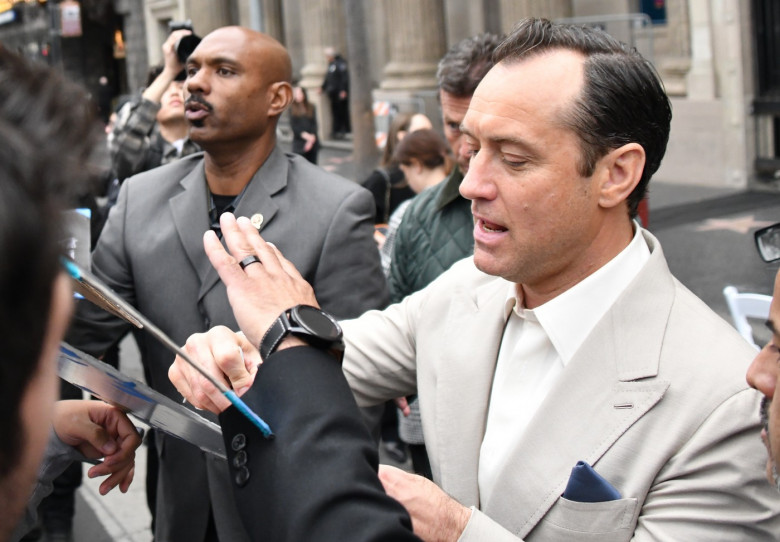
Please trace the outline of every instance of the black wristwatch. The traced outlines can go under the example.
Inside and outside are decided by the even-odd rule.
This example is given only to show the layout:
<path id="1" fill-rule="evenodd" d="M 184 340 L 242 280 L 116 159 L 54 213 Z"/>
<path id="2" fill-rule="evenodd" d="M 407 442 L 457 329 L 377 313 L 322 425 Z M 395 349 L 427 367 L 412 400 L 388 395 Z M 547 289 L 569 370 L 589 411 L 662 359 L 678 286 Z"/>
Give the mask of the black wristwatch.
<path id="1" fill-rule="evenodd" d="M 288 334 L 292 334 L 302 339 L 313 346 L 335 352 L 341 360 L 344 348 L 342 329 L 332 316 L 317 308 L 307 305 L 298 305 L 282 313 L 266 332 L 261 341 L 259 349 L 262 360 L 265 361 L 277 348 L 282 341 Z"/>

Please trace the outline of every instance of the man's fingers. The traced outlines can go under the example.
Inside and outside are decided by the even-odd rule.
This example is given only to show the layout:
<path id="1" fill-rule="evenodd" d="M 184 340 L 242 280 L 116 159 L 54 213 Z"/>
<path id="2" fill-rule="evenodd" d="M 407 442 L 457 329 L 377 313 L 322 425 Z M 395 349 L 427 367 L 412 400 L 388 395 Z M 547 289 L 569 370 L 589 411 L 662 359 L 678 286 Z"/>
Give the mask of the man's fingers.
<path id="1" fill-rule="evenodd" d="M 258 367 L 262 362 L 258 348 L 247 338 L 243 332 L 239 331 L 234 335 L 238 342 L 238 347 L 241 349 L 244 359 L 246 371 L 255 376 Z"/>
<path id="2" fill-rule="evenodd" d="M 110 476 L 100 484 L 99 489 L 100 494 L 104 496 L 111 491 L 114 487 L 119 486 L 121 492 L 126 493 L 134 477 L 134 463 L 131 463 L 114 472 L 112 472 Z M 88 475 L 92 478 L 97 477 L 90 468 Z"/>
<path id="3" fill-rule="evenodd" d="M 206 246 L 206 250 L 210 260 L 222 278 L 222 270 L 230 270 L 231 276 L 235 276 L 236 263 L 251 255 L 258 257 L 265 270 L 273 272 L 281 268 L 294 277 L 301 276 L 294 266 L 282 256 L 280 251 L 263 239 L 247 217 L 236 217 L 230 213 L 224 213 L 220 218 L 220 224 L 225 242 L 233 259 L 231 260 L 222 257 L 225 252 L 215 235 L 204 238 L 204 245 L 213 243 L 218 244 L 222 251 L 218 250 L 216 246 Z M 250 272 L 248 267 L 240 271 L 245 275 Z M 218 258 L 212 259 L 212 251 Z M 223 277 L 223 282 L 228 283 Z"/>
<path id="4" fill-rule="evenodd" d="M 180 394 L 186 399 L 192 396 L 192 391 L 187 377 L 185 373 L 189 368 L 189 365 L 181 357 L 177 355 L 173 363 L 169 368 L 169 379 Z"/>
<path id="5" fill-rule="evenodd" d="M 254 374 L 250 373 L 247 368 L 244 351 L 240 345 L 236 344 L 236 340 L 225 340 L 214 345 L 212 350 L 217 364 L 223 371 L 230 383 L 230 387 L 235 390 L 240 390 L 250 386 L 254 380 Z"/>
<path id="6" fill-rule="evenodd" d="M 191 391 L 185 397 L 195 408 L 204 409 L 217 414 L 229 406 L 230 402 L 207 378 L 185 360 L 179 360 L 189 367 L 185 373 Z M 192 343 L 192 336 L 184 346 L 184 350 L 197 365 L 215 379 L 228 385 L 227 379 L 216 364 L 210 347 L 198 342 Z"/>
<path id="7" fill-rule="evenodd" d="M 251 346 L 246 339 L 223 326 L 217 326 L 207 333 L 195 334 L 189 337 L 182 350 L 202 369 L 216 380 L 224 382 L 227 387 L 245 387 L 253 382 L 254 376 L 247 368 L 242 348 L 251 349 Z M 230 401 L 204 376 L 181 357 L 177 356 L 169 371 L 169 378 L 179 392 L 195 407 L 218 413 L 230 406 Z"/>
<path id="8" fill-rule="evenodd" d="M 265 267 L 268 271 L 274 272 L 279 269 L 280 264 L 277 254 L 273 249 L 260 235 L 256 228 L 252 225 L 250 220 L 246 217 L 239 217 L 237 220 L 237 225 L 239 229 L 237 233 L 246 245 L 248 245 L 250 253 L 258 256 Z"/>
<path id="9" fill-rule="evenodd" d="M 204 234 L 203 242 L 204 244 L 204 249 L 209 260 L 219 275 L 223 283 L 227 286 L 234 284 L 238 281 L 246 280 L 246 276 L 238 264 L 238 260 L 229 254 L 224 248 L 214 232 L 210 230 Z"/>
<path id="10" fill-rule="evenodd" d="M 401 410 L 402 414 L 406 417 L 410 415 L 411 411 L 406 397 L 399 397 L 393 400 L 399 410 Z"/>
<path id="11" fill-rule="evenodd" d="M 406 473 L 400 469 L 389 465 L 380 464 L 378 470 L 378 476 L 382 484 L 384 489 L 387 494 L 396 498 L 398 497 L 399 493 L 397 488 L 403 481 Z"/>
<path id="12" fill-rule="evenodd" d="M 236 217 L 231 213 L 223 213 L 220 218 L 220 224 L 224 240 L 230 253 L 239 261 L 250 255 L 257 255 L 252 245 L 244 233 L 240 229 Z M 254 229 L 254 235 L 259 235 L 256 229 Z M 246 221 L 250 220 L 243 217 Z"/>

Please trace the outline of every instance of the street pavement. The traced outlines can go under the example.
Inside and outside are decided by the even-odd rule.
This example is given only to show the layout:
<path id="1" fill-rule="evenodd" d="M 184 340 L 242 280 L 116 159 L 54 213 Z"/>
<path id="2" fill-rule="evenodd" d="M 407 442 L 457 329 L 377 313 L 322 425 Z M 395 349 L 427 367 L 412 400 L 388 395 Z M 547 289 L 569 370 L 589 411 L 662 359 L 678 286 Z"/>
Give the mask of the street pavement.
<path id="1" fill-rule="evenodd" d="M 753 232 L 762 226 L 780 221 L 780 190 L 740 191 L 697 185 L 680 185 L 654 181 L 650 183 L 649 202 L 649 229 L 659 238 L 671 269 L 678 279 L 725 319 L 730 320 L 722 291 L 726 285 L 735 285 L 738 290 L 771 294 L 777 264 L 765 264 L 758 256 L 753 240 Z M 78 493 L 74 532 L 74 541 L 105 542 L 119 541 L 138 542 L 151 542 L 150 519 L 145 500 L 144 480 L 146 451 L 142 448 L 138 454 L 135 480 L 128 494 L 112 493 L 102 498 L 97 491 L 99 481 L 85 479 Z M 335 145 L 327 145 L 320 150 L 320 166 L 352 179 L 354 168 L 348 145 L 340 142 Z M 137 350 L 131 339 L 123 342 L 120 356 L 122 370 L 140 379 L 142 375 Z M 767 340 L 768 335 L 759 324 L 755 329 L 758 344 Z M 392 462 L 383 455 L 383 462 Z"/>

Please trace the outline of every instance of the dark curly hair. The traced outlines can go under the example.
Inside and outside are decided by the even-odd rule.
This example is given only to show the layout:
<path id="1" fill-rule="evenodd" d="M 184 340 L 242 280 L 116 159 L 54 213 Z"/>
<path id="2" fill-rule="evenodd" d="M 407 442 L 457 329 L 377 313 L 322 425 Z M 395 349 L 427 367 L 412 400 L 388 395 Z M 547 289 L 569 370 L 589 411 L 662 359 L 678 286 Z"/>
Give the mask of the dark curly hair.
<path id="1" fill-rule="evenodd" d="M 0 479 L 4 479 L 17 463 L 24 444 L 19 409 L 20 400 L 36 370 L 48 321 L 54 282 L 60 269 L 61 210 L 75 201 L 75 194 L 84 193 L 93 173 L 88 166 L 100 128 L 84 90 L 43 65 L 33 64 L 0 46 L 0 257 L 0 435 Z"/>

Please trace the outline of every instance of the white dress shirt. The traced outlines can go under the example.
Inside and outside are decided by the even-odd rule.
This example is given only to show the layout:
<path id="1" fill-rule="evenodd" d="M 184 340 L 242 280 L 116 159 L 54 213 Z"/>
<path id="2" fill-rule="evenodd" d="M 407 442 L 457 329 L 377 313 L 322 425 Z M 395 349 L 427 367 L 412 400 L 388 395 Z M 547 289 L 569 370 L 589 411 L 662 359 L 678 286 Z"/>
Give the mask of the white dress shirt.
<path id="1" fill-rule="evenodd" d="M 637 226 L 635 235 L 627 247 L 605 265 L 568 290 L 535 309 L 523 309 L 522 293 L 514 284 L 508 295 L 505 308 L 507 320 L 499 352 L 492 388 L 486 428 L 480 452 L 478 479 L 481 502 L 489 500 L 493 487 L 526 428 L 558 377 L 596 325 L 639 272 L 650 257 L 650 251 Z"/>

